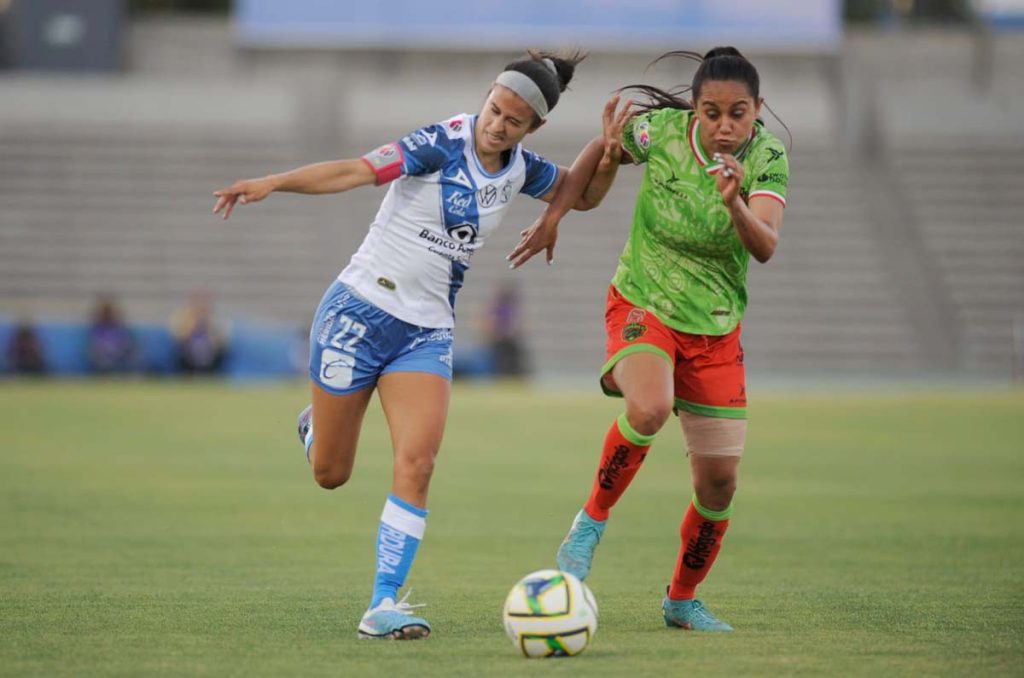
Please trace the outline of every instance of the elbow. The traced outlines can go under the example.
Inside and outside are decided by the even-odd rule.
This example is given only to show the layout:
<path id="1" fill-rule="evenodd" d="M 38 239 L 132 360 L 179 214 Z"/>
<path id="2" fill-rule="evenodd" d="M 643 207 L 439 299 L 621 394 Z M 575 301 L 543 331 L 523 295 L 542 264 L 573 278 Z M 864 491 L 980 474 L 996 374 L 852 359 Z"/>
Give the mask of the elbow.
<path id="1" fill-rule="evenodd" d="M 773 242 L 758 248 L 752 249 L 751 254 L 759 263 L 764 264 L 768 262 L 774 255 L 776 248 L 777 242 Z"/>

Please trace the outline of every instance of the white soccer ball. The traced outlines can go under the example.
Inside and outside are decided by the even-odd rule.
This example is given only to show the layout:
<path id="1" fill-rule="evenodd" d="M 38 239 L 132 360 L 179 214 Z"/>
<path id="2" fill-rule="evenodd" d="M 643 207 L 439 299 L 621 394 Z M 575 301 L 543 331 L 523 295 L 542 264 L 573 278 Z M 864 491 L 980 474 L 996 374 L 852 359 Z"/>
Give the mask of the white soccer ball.
<path id="1" fill-rule="evenodd" d="M 559 570 L 547 569 L 531 573 L 515 584 L 507 596 L 503 610 L 504 624 L 508 635 L 517 649 L 527 657 L 572 656 L 584 651 L 597 629 L 597 603 L 590 589 L 573 575 Z"/>

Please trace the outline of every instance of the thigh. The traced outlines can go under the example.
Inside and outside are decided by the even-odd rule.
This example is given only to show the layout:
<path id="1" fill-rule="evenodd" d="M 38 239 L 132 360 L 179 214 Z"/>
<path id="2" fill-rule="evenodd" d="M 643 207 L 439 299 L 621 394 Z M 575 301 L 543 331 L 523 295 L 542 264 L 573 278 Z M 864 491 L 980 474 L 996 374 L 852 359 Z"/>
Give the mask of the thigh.
<path id="1" fill-rule="evenodd" d="M 315 475 L 328 473 L 346 478 L 350 475 L 355 456 L 362 423 L 369 401 L 374 390 L 372 386 L 356 392 L 338 395 L 325 390 L 314 382 L 312 386 L 312 419 L 314 426 L 314 441 L 310 456 Z"/>
<path id="2" fill-rule="evenodd" d="M 433 458 L 440 447 L 446 421 L 451 387 L 448 380 L 433 374 L 422 372 L 391 372 L 381 377 L 378 386 L 379 397 L 389 426 L 396 457 L 415 456 L 426 456 Z"/>
<path id="3" fill-rule="evenodd" d="M 650 352 L 638 352 L 626 356 L 616 363 L 606 378 L 628 402 L 641 402 L 664 403 L 670 408 L 673 400 L 673 368 L 661 355 Z"/>
<path id="4" fill-rule="evenodd" d="M 693 335 L 678 333 L 677 344 L 683 359 L 677 363 L 675 371 L 675 405 L 677 409 L 703 416 L 745 420 L 747 403 L 745 384 L 744 354 L 740 340 L 741 328 L 737 327 L 727 335 L 717 336 Z"/>
<path id="5" fill-rule="evenodd" d="M 417 506 L 425 506 L 427 490 L 434 460 L 441 446 L 447 415 L 451 388 L 449 379 L 427 372 L 404 372 L 394 371 L 383 375 L 378 382 L 378 393 L 389 426 L 394 453 L 394 488 L 399 497 Z"/>
<path id="6" fill-rule="evenodd" d="M 671 398 L 671 376 L 675 358 L 675 340 L 671 330 L 663 325 L 655 315 L 644 309 L 635 306 L 625 298 L 612 286 L 609 290 L 606 303 L 605 321 L 606 325 L 606 360 L 601 371 L 601 386 L 606 395 L 630 397 L 626 391 L 632 385 L 619 383 L 624 379 L 630 382 L 635 381 L 630 376 L 636 374 L 637 378 L 645 381 L 649 378 L 656 378 L 659 383 L 666 369 L 670 383 L 669 397 Z"/>

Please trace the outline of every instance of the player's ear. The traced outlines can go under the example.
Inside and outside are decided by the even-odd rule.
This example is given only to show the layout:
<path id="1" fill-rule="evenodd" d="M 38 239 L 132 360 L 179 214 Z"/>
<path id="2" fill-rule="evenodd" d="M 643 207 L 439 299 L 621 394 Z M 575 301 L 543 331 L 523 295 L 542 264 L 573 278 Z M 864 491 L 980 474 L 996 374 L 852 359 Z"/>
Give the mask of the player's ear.
<path id="1" fill-rule="evenodd" d="M 546 118 L 541 118 L 536 120 L 533 125 L 529 128 L 527 133 L 532 133 L 536 131 L 546 123 Z"/>
<path id="2" fill-rule="evenodd" d="M 760 113 L 765 101 L 765 97 L 759 97 L 756 102 L 755 109 L 755 117 L 759 117 Z"/>

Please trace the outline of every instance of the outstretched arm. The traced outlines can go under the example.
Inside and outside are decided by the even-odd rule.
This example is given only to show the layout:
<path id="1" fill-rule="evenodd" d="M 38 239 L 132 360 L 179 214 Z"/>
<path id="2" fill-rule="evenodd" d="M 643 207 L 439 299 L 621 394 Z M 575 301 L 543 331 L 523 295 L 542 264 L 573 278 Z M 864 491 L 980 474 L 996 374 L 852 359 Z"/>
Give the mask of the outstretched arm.
<path id="1" fill-rule="evenodd" d="M 259 201 L 265 198 L 272 192 L 287 192 L 309 194 L 339 193 L 359 186 L 374 183 L 377 177 L 368 163 L 361 159 L 348 159 L 310 164 L 284 173 L 237 181 L 232 185 L 214 192 L 217 201 L 212 212 L 217 214 L 223 211 L 223 218 L 227 220 L 237 203 L 246 204 Z"/>
<path id="2" fill-rule="evenodd" d="M 535 223 L 520 233 L 523 237 L 506 259 L 511 261 L 510 268 L 518 268 L 543 249 L 547 251 L 547 262 L 552 263 L 559 222 L 570 209 L 587 210 L 597 207 L 607 194 L 622 160 L 622 131 L 631 114 L 631 101 L 616 114 L 619 97 L 615 96 L 606 103 L 603 114 L 603 135 L 592 140 L 584 147 L 564 177 L 546 198 L 550 203 Z"/>

